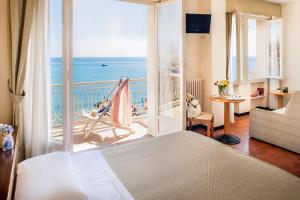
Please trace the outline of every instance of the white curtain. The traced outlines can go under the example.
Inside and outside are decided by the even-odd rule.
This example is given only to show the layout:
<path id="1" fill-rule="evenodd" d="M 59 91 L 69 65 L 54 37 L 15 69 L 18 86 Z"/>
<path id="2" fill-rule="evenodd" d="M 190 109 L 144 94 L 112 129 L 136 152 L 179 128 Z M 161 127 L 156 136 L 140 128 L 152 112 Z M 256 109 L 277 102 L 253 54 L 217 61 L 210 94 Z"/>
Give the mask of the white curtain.
<path id="1" fill-rule="evenodd" d="M 27 158 L 35 156 L 49 152 L 50 146 L 51 127 L 50 94 L 50 70 L 48 44 L 48 9 L 48 0 L 38 0 L 34 14 L 33 23 L 30 36 L 27 65 L 25 88 L 26 96 L 24 100 L 24 130 L 25 152 L 26 159 Z"/>

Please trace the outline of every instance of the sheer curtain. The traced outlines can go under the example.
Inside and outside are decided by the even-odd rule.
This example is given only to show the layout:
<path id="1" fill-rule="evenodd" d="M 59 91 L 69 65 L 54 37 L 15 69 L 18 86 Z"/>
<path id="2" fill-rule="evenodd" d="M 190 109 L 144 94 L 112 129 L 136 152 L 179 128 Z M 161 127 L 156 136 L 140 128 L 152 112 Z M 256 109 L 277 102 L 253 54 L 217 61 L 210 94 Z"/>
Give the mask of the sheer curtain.
<path id="1" fill-rule="evenodd" d="M 28 55 L 25 88 L 26 96 L 24 100 L 24 130 L 25 152 L 26 158 L 35 156 L 49 152 L 50 146 L 51 121 L 50 102 L 50 81 L 49 79 L 50 75 L 48 47 L 48 8 L 48 0 L 38 0 L 34 13 L 33 22 L 30 37 Z"/>

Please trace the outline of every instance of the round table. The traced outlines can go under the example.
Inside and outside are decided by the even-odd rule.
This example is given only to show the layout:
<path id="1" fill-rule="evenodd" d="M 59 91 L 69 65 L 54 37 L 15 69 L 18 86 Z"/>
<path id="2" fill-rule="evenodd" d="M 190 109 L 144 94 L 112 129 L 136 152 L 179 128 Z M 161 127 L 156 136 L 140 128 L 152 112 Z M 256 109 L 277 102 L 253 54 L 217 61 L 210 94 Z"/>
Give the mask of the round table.
<path id="1" fill-rule="evenodd" d="M 245 99 L 237 99 L 233 100 L 221 97 L 212 97 L 208 99 L 215 102 L 225 103 L 224 104 L 224 134 L 215 137 L 216 140 L 222 143 L 231 145 L 238 144 L 240 143 L 240 139 L 238 137 L 228 133 L 230 128 L 230 103 L 232 103 L 237 104 L 245 101 Z"/>

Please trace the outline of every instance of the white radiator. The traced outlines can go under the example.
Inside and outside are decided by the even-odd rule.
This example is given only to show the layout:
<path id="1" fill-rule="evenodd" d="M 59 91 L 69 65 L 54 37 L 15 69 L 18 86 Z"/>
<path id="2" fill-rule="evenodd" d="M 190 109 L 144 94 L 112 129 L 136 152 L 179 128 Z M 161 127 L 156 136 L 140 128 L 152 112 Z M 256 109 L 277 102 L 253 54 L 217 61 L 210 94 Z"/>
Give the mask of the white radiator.
<path id="1" fill-rule="evenodd" d="M 203 102 L 203 80 L 201 79 L 187 79 L 186 82 L 186 92 L 198 98 L 198 99 L 200 103 L 200 105 L 204 105 L 202 104 Z"/>

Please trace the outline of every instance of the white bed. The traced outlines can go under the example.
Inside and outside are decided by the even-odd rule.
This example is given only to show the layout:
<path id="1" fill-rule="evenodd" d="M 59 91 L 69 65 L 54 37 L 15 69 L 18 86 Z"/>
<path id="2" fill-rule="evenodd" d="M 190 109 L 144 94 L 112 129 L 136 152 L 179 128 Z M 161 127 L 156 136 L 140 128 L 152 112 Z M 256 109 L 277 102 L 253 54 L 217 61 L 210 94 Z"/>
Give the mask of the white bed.
<path id="1" fill-rule="evenodd" d="M 253 200 L 257 199 L 272 200 L 300 200 L 300 179 L 287 172 L 251 157 L 245 156 L 226 146 L 211 139 L 192 132 L 181 132 L 150 139 L 126 145 L 117 146 L 101 150 L 82 152 L 70 156 L 75 173 L 81 185 L 77 187 L 79 194 L 85 193 L 76 199 L 88 199 L 92 200 L 111 199 L 115 200 L 148 199 L 195 199 L 212 200 L 216 199 L 241 200 Z M 37 198 L 25 198 L 27 190 L 31 190 L 29 194 L 40 193 L 45 189 L 40 187 L 34 189 L 26 187 L 36 180 L 34 178 L 36 171 L 31 176 L 27 176 L 27 180 L 17 180 L 16 199 L 31 200 L 41 200 Z M 44 168 L 39 172 L 43 175 L 48 173 Z M 56 167 L 51 165 L 50 169 Z M 18 169 L 18 178 L 20 172 Z"/>
<path id="2" fill-rule="evenodd" d="M 115 200 L 120 199 L 129 200 L 133 200 L 132 196 L 129 193 L 116 176 L 107 163 L 99 150 L 97 151 L 88 151 L 75 154 L 72 156 L 74 165 L 76 170 L 78 174 L 79 179 L 84 190 L 88 196 L 88 199 L 93 200 L 104 200 L 113 199 Z"/>

